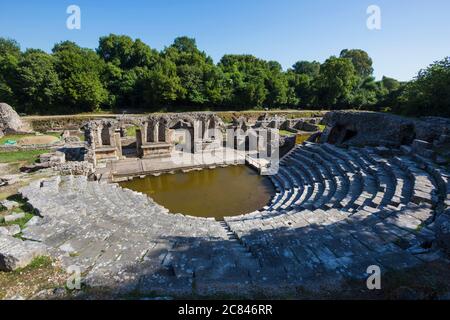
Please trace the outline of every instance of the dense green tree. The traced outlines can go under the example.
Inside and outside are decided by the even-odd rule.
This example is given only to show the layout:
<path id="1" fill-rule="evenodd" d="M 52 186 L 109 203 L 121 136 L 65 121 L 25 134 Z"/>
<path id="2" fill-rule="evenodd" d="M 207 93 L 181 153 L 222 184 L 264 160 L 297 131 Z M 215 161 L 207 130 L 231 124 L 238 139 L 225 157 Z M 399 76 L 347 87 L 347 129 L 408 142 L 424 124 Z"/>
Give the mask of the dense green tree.
<path id="1" fill-rule="evenodd" d="M 320 72 L 320 63 L 316 61 L 311 62 L 307 61 L 298 61 L 292 66 L 292 70 L 297 74 L 302 75 L 306 75 L 310 77 L 310 78 L 314 78 L 318 76 Z"/>
<path id="2" fill-rule="evenodd" d="M 231 99 L 227 104 L 241 108 L 263 107 L 270 91 L 266 87 L 266 80 L 269 69 L 268 63 L 265 61 L 250 55 L 225 55 L 219 63 L 219 66 L 229 79 L 233 92 Z"/>
<path id="3" fill-rule="evenodd" d="M 139 84 L 141 85 L 144 98 L 144 101 L 146 108 L 151 110 L 153 108 L 172 104 L 176 101 L 183 89 L 180 79 L 177 75 L 177 68 L 175 64 L 168 59 L 163 58 L 156 64 L 154 68 L 150 71 L 140 80 Z"/>
<path id="4" fill-rule="evenodd" d="M 56 61 L 56 70 L 60 79 L 63 92 L 63 99 L 62 103 L 66 106 L 65 110 L 68 112 L 80 111 L 85 112 L 98 110 L 107 103 L 109 98 L 108 93 L 104 86 L 102 75 L 105 70 L 105 62 L 92 50 L 78 47 L 75 43 L 67 42 L 63 42 L 55 46 L 53 50 Z"/>
<path id="5" fill-rule="evenodd" d="M 352 91 L 355 87 L 359 80 L 352 62 L 348 59 L 342 58 L 331 57 L 322 64 L 319 76 L 315 79 L 314 84 L 316 91 L 318 102 L 321 107 L 328 108 L 345 107 L 350 104 Z"/>
<path id="6" fill-rule="evenodd" d="M 287 105 L 289 96 L 289 87 L 288 78 L 284 72 L 283 73 L 282 66 L 277 62 L 273 61 L 269 61 L 267 64 L 268 70 L 267 68 L 265 84 L 268 92 L 268 95 L 264 104 L 270 107 L 279 107 Z"/>
<path id="7" fill-rule="evenodd" d="M 378 101 L 378 93 L 380 89 L 380 84 L 376 82 L 374 77 L 367 77 L 362 79 L 359 84 L 357 88 L 352 92 L 350 101 L 352 108 L 358 109 L 367 108 L 371 109 Z"/>
<path id="8" fill-rule="evenodd" d="M 17 105 L 17 100 L 12 89 L 11 85 L 14 80 L 15 72 L 21 56 L 20 45 L 15 41 L 10 39 L 0 38 L 0 101 L 8 103 L 12 105 Z"/>
<path id="9" fill-rule="evenodd" d="M 450 57 L 447 57 L 442 60 L 434 63 L 426 69 L 420 71 L 414 80 L 407 84 L 402 95 L 400 97 L 398 102 L 397 111 L 406 115 L 425 116 L 429 115 L 450 117 Z"/>
<path id="10" fill-rule="evenodd" d="M 57 110 L 59 105 L 62 92 L 61 84 L 57 73 L 55 69 L 55 58 L 51 55 L 39 50 L 27 50 L 18 64 L 15 70 L 15 79 L 12 83 L 14 93 L 18 101 L 18 110 L 28 113 L 51 113 Z"/>
<path id="11" fill-rule="evenodd" d="M 18 57 L 21 55 L 21 51 L 20 46 L 18 42 L 12 39 L 8 39 L 6 38 L 0 37 L 0 56 L 3 56 L 7 54 L 10 54 L 14 56 Z"/>
<path id="12" fill-rule="evenodd" d="M 195 39 L 184 37 L 180 37 L 175 39 L 174 43 L 163 51 L 163 57 L 173 62 L 176 66 L 176 73 L 180 81 L 181 87 L 178 98 L 178 103 L 190 105 L 207 105 L 211 103 L 211 99 L 216 101 L 218 96 L 214 96 L 211 86 L 210 88 L 211 83 L 218 83 L 220 80 L 213 77 L 221 75 L 213 71 L 216 67 L 211 58 L 207 56 L 205 52 L 198 50 Z"/>
<path id="13" fill-rule="evenodd" d="M 362 50 L 358 49 L 345 49 L 341 51 L 340 56 L 342 58 L 346 58 L 351 60 L 357 73 L 361 78 L 365 78 L 371 76 L 373 73 L 373 62 L 368 53 Z"/>
<path id="14" fill-rule="evenodd" d="M 326 108 L 330 109 L 349 108 L 389 111 L 410 115 L 449 115 L 449 58 L 435 63 L 425 70 L 420 71 L 415 80 L 405 84 L 385 76 L 378 82 L 373 77 L 372 59 L 366 52 L 358 49 L 342 50 L 339 57 L 331 57 L 322 64 L 315 61 L 298 61 L 286 72 L 278 62 L 259 59 L 251 55 L 224 55 L 217 65 L 205 52 L 198 49 L 195 39 L 184 37 L 176 38 L 172 45 L 159 52 L 141 41 L 127 36 L 111 34 L 101 38 L 96 51 L 83 48 L 72 42 L 67 41 L 56 44 L 51 53 L 31 49 L 22 54 L 18 42 L 0 37 L 0 100 L 16 107 L 18 111 L 29 113 L 70 113 L 87 112 L 110 108 L 129 108 L 153 111 L 173 107 L 179 108 L 220 109 L 279 108 Z"/>
<path id="15" fill-rule="evenodd" d="M 395 79 L 384 76 L 383 77 L 381 81 L 383 88 L 387 90 L 389 93 L 397 90 L 401 87 L 401 83 Z"/>
<path id="16" fill-rule="evenodd" d="M 118 35 L 110 34 L 109 36 L 101 37 L 99 41 L 99 45 L 97 52 L 102 59 L 106 62 L 109 62 L 123 69 L 131 69 L 135 67 L 150 67 L 155 64 L 158 58 L 158 52 L 152 49 L 139 39 L 134 41 L 130 37 L 123 35 Z"/>
<path id="17" fill-rule="evenodd" d="M 315 61 L 311 62 L 307 61 L 298 61 L 286 73 L 288 78 L 290 91 L 295 92 L 296 100 L 294 105 L 299 104 L 304 108 L 310 108 L 314 107 L 317 99 L 315 99 L 315 91 L 313 85 L 313 80 L 319 76 L 321 66 L 319 62 Z"/>
<path id="18" fill-rule="evenodd" d="M 287 93 L 288 99 L 287 106 L 309 106 L 309 102 L 310 102 L 309 98 L 310 88 L 309 89 L 310 82 L 310 78 L 306 75 L 300 75 L 296 73 L 292 70 L 288 70 L 285 74 L 287 81 L 288 88 Z"/>

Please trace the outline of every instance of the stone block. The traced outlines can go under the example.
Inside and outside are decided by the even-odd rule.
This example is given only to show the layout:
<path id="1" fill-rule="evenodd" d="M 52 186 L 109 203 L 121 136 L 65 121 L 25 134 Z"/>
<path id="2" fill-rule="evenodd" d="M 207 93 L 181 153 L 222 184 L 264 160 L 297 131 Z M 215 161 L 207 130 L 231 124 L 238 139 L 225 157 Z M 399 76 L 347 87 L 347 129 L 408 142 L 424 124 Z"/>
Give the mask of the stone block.
<path id="1" fill-rule="evenodd" d="M 435 154 L 432 149 L 432 144 L 426 141 L 416 139 L 416 140 L 413 141 L 412 146 L 413 151 L 418 154 L 425 157 L 429 158 L 433 158 L 434 154 Z"/>
<path id="2" fill-rule="evenodd" d="M 7 200 L 3 200 L 5 201 L 0 202 L 0 206 L 6 208 L 7 210 L 11 210 L 15 208 L 20 206 L 20 204 L 14 201 Z"/>
<path id="3" fill-rule="evenodd" d="M 412 147 L 404 145 L 402 145 L 401 147 L 400 145 L 400 150 L 403 154 L 408 155 L 412 153 Z"/>
<path id="4" fill-rule="evenodd" d="M 14 236 L 20 233 L 21 231 L 20 227 L 17 225 L 12 225 L 14 226 L 0 227 L 0 236 Z"/>
<path id="5" fill-rule="evenodd" d="M 51 165 L 55 165 L 59 164 L 64 163 L 66 162 L 65 155 L 63 152 L 57 151 L 56 152 L 50 153 L 48 153 L 40 155 L 40 163 L 50 163 Z"/>
<path id="6" fill-rule="evenodd" d="M 45 245 L 36 242 L 28 241 L 24 241 L 8 236 L 0 236 L 0 271 L 12 271 L 21 268 L 25 267 L 33 261 L 33 259 L 46 253 L 46 249 Z"/>
<path id="7" fill-rule="evenodd" d="M 18 213 L 14 214 L 8 215 L 4 217 L 5 221 L 5 222 L 9 223 L 7 222 L 13 222 L 17 220 L 21 219 L 25 217 L 25 213 Z"/>
<path id="8" fill-rule="evenodd" d="M 447 214 L 441 214 L 437 219 L 435 222 L 435 226 L 436 238 L 438 245 L 448 254 L 450 254 L 450 215 L 446 213 Z"/>

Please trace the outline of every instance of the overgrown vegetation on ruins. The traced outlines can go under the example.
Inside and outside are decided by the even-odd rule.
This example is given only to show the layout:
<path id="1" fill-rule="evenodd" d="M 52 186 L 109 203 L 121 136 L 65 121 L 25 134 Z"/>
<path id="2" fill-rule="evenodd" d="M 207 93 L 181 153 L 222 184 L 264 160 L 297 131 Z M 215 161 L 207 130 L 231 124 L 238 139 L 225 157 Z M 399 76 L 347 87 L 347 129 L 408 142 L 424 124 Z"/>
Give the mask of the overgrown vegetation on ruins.
<path id="1" fill-rule="evenodd" d="M 104 110 L 120 110 L 124 108 L 149 112 L 170 110 L 179 111 L 190 109 L 208 110 L 255 109 L 270 108 L 339 109 L 350 108 L 392 112 L 413 116 L 431 115 L 450 116 L 450 61 L 448 57 L 419 72 L 415 80 L 406 84 L 385 76 L 380 82 L 373 77 L 372 59 L 363 50 L 343 50 L 338 57 L 332 56 L 324 62 L 299 61 L 285 71 L 277 61 L 265 61 L 250 55 L 225 55 L 217 64 L 204 52 L 198 49 L 194 39 L 183 37 L 175 39 L 174 43 L 160 52 L 151 48 L 140 40 L 120 35 L 101 37 L 96 51 L 80 47 L 75 43 L 66 41 L 55 45 L 51 54 L 35 49 L 21 50 L 19 44 L 13 40 L 0 38 L 0 100 L 14 106 L 18 112 L 29 114 L 71 114 Z"/>

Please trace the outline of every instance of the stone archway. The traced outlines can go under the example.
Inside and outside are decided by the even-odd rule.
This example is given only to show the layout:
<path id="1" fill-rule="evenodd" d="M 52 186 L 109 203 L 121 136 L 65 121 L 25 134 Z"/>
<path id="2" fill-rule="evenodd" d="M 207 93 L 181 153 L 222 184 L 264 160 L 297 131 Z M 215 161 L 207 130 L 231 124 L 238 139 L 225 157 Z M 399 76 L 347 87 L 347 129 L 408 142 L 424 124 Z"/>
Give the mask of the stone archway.
<path id="1" fill-rule="evenodd" d="M 169 139 L 171 143 L 174 143 L 176 147 L 181 144 L 184 151 L 188 151 L 190 153 L 194 153 L 195 131 L 195 124 L 193 119 L 185 117 L 181 118 L 175 119 L 169 122 L 167 126 L 169 130 Z"/>

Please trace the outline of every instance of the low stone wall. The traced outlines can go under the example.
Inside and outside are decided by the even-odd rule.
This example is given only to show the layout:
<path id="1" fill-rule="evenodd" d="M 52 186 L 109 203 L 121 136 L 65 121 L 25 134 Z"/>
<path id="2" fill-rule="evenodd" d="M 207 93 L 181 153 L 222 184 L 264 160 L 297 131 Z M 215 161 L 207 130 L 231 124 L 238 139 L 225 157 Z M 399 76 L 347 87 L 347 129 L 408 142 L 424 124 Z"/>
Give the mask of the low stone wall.
<path id="1" fill-rule="evenodd" d="M 50 144 L 44 144 L 22 145 L 0 145 L 0 153 L 9 152 L 29 151 L 40 150 L 55 150 L 63 148 L 85 148 L 85 144 L 83 142 L 73 143 L 68 144 L 63 141 L 62 141 Z"/>
<path id="2" fill-rule="evenodd" d="M 360 146 L 375 145 L 384 145 L 396 147 L 403 145 L 410 145 L 415 139 L 426 141 L 431 143 L 441 136 L 450 133 L 450 119 L 440 118 L 433 118 L 413 119 L 390 114 L 364 111 L 337 111 L 327 113 L 324 118 L 324 123 L 328 126 L 321 138 L 321 142 L 326 142 L 334 144 L 339 144 Z"/>
<path id="3" fill-rule="evenodd" d="M 110 118 L 116 119 L 118 117 L 115 115 L 90 115 L 88 116 L 49 116 L 47 117 L 43 116 L 39 116 L 23 117 L 22 120 L 27 123 L 35 131 L 41 132 L 45 132 L 55 130 L 59 131 L 70 130 L 79 130 L 83 125 L 85 123 L 91 120 Z"/>
<path id="4" fill-rule="evenodd" d="M 62 143 L 58 143 L 56 144 L 49 144 L 29 145 L 22 146 L 16 145 L 0 145 L 0 153 L 11 152 L 28 151 L 41 150 L 45 150 L 49 149 L 52 150 L 60 148 L 64 146 L 64 144 Z"/>
<path id="5" fill-rule="evenodd" d="M 112 119 L 119 119 L 123 115 L 115 114 L 101 114 L 97 115 L 79 115 L 75 116 L 71 115 L 63 116 L 34 116 L 22 117 L 22 121 L 27 124 L 35 131 L 44 132 L 51 130 L 56 130 L 60 131 L 67 130 L 78 130 L 85 123 L 91 120 L 103 119 L 107 118 Z M 290 119 L 301 118 L 311 118 L 322 117 L 327 111 L 290 111 L 253 111 L 219 112 L 215 113 L 226 123 L 231 123 L 233 117 L 244 117 L 253 122 L 266 113 L 277 115 Z M 133 115 L 128 115 L 128 117 L 139 117 L 144 116 L 141 114 L 137 114 Z M 173 113 L 165 113 L 169 115 Z"/>

